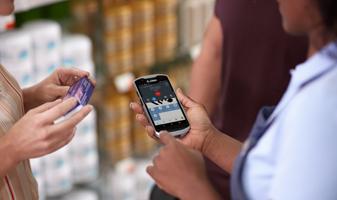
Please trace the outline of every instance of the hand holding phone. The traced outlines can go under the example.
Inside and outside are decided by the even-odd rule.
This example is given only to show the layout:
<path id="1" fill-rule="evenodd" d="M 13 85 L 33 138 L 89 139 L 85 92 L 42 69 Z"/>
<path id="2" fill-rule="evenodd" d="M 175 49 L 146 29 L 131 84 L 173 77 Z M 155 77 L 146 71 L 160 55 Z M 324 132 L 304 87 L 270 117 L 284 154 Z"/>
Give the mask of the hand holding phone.
<path id="1" fill-rule="evenodd" d="M 160 131 L 168 131 L 172 136 L 179 137 L 186 135 L 190 128 L 190 125 L 188 121 L 184 110 L 177 98 L 172 86 L 169 80 L 167 75 L 157 74 L 138 78 L 134 81 L 134 85 L 136 89 L 138 95 L 143 106 L 144 111 L 149 121 L 155 130 L 155 136 L 159 138 Z"/>

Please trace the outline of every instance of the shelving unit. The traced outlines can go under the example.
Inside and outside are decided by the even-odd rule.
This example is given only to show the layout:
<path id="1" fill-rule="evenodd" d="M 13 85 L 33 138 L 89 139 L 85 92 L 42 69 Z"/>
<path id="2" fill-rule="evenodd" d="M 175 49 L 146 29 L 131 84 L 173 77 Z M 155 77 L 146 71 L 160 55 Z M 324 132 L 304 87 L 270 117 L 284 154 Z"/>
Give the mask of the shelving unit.
<path id="1" fill-rule="evenodd" d="M 23 12 L 28 11 L 32 9 L 38 8 L 44 6 L 50 5 L 56 3 L 58 3 L 66 0 L 33 0 L 29 1 L 25 0 L 16 0 L 15 3 L 16 4 L 15 13 Z"/>

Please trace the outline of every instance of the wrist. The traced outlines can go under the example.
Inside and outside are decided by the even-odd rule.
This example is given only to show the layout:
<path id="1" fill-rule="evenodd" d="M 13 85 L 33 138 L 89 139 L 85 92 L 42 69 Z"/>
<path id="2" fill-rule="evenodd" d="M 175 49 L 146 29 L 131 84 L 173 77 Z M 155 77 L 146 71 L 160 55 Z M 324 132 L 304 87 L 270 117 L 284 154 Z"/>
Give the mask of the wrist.
<path id="1" fill-rule="evenodd" d="M 5 175 L 11 168 L 17 165 L 20 161 L 19 155 L 15 146 L 10 138 L 9 134 L 7 134 L 1 138 L 0 141 L 1 141 L 0 146 L 0 152 L 2 159 L 0 169 L 1 173 L 1 177 Z"/>
<path id="2" fill-rule="evenodd" d="M 34 105 L 37 101 L 36 99 L 38 95 L 36 93 L 36 86 L 34 86 L 27 88 L 23 89 L 23 95 L 24 107 L 26 112 L 31 109 L 35 107 Z"/>
<path id="3" fill-rule="evenodd" d="M 204 180 L 206 181 L 200 181 L 196 184 L 191 189 L 190 191 L 186 191 L 180 195 L 179 196 L 180 199 L 183 200 L 202 200 L 206 199 L 211 200 L 217 200 L 222 199 L 218 196 L 220 195 L 214 190 L 212 186 L 208 180 Z"/>
<path id="4" fill-rule="evenodd" d="M 211 147 L 213 142 L 215 139 L 217 135 L 217 130 L 213 125 L 209 130 L 206 135 L 203 143 L 201 147 L 201 150 L 202 154 L 206 155 L 207 150 L 208 152 L 209 147 Z"/>

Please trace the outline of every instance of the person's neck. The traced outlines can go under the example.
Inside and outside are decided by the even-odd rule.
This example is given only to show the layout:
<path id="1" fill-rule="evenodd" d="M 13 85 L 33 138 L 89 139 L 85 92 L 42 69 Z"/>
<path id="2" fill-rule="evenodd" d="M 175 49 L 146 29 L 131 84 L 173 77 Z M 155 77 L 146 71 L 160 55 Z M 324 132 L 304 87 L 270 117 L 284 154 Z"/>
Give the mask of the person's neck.
<path id="1" fill-rule="evenodd" d="M 323 28 L 317 28 L 309 33 L 309 47 L 308 58 L 309 58 L 319 51 L 321 49 L 326 45 L 336 39 L 336 37 L 332 34 L 328 32 Z"/>

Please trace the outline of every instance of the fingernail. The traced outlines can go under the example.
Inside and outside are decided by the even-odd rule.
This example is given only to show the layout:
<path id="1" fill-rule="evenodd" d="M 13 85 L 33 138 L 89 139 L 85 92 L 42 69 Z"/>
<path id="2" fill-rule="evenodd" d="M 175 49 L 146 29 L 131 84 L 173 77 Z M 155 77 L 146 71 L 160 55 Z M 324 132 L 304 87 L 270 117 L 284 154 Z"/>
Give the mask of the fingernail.
<path id="1" fill-rule="evenodd" d="M 132 110 L 133 108 L 133 102 L 131 102 L 129 106 Z"/>
<path id="2" fill-rule="evenodd" d="M 95 108 L 91 105 L 88 105 L 89 109 L 92 110 Z"/>
<path id="3" fill-rule="evenodd" d="M 72 103 L 77 103 L 77 99 L 74 97 L 71 97 L 65 101 L 70 101 Z"/>
<path id="4" fill-rule="evenodd" d="M 142 115 L 138 114 L 136 116 L 137 120 L 141 120 L 142 119 Z"/>

